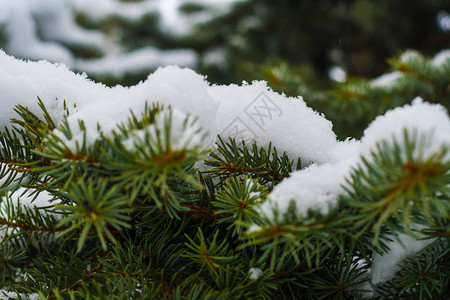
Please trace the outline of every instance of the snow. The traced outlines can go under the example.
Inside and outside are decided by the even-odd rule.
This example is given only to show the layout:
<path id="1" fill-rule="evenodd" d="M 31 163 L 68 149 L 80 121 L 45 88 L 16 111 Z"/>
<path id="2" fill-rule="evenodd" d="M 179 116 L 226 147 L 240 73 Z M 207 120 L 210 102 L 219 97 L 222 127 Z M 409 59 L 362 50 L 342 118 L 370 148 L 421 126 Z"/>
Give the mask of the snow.
<path id="1" fill-rule="evenodd" d="M 402 53 L 400 57 L 400 61 L 402 62 L 406 62 L 414 60 L 419 59 L 422 57 L 420 53 L 418 51 L 410 49 Z"/>
<path id="2" fill-rule="evenodd" d="M 444 49 L 435 55 L 432 61 L 432 64 L 437 67 L 441 67 L 445 64 L 450 64 L 450 49 Z"/>
<path id="3" fill-rule="evenodd" d="M 388 111 L 385 115 L 377 117 L 368 127 L 364 132 L 361 142 L 361 154 L 367 156 L 375 149 L 376 145 L 382 141 L 386 141 L 390 146 L 395 141 L 402 142 L 404 137 L 404 130 L 407 129 L 411 137 L 414 132 L 419 138 L 424 135 L 429 135 L 426 140 L 421 140 L 421 149 L 417 149 L 416 155 L 424 155 L 420 158 L 425 158 L 439 150 L 443 146 L 450 146 L 450 120 L 446 110 L 443 106 L 424 102 L 421 98 L 415 98 L 411 104 Z M 418 152 L 422 150 L 423 153 Z"/>
<path id="4" fill-rule="evenodd" d="M 299 211 L 304 212 L 311 208 L 326 212 L 342 192 L 342 184 L 362 155 L 368 157 L 380 141 L 402 141 L 405 128 L 420 135 L 429 134 L 429 139 L 422 141 L 423 155 L 430 155 L 450 143 L 450 122 L 444 107 L 416 99 L 409 105 L 397 108 L 376 119 L 365 131 L 361 142 L 356 140 L 338 141 L 333 131 L 331 122 L 307 106 L 302 98 L 292 98 L 273 92 L 265 82 L 256 81 L 251 84 L 220 86 L 211 86 L 204 77 L 191 70 L 174 67 L 160 68 L 143 82 L 129 88 L 118 86 L 111 88 L 89 81 L 86 76 L 72 73 L 66 67 L 43 62 L 27 62 L 18 60 L 0 52 L 0 100 L 4 109 L 0 115 L 0 127 L 8 126 L 14 104 L 26 105 L 33 111 L 40 114 L 36 104 L 37 95 L 43 100 L 55 120 L 59 121 L 64 114 L 61 100 L 65 99 L 71 110 L 68 122 L 72 130 L 73 138 L 64 142 L 73 151 L 82 144 L 83 134 L 78 125 L 78 120 L 83 120 L 87 129 L 86 141 L 89 146 L 102 134 L 107 136 L 128 118 L 130 109 L 139 117 L 146 104 L 159 103 L 173 108 L 174 121 L 172 141 L 174 147 L 192 146 L 211 147 L 217 134 L 224 138 L 231 137 L 245 140 L 248 145 L 252 140 L 266 148 L 270 142 L 280 153 L 285 152 L 293 159 L 300 157 L 304 165 L 314 165 L 295 172 L 288 178 L 275 187 L 262 209 L 270 215 L 270 206 L 278 206 L 282 211 L 287 208 L 291 200 L 296 201 Z M 183 126 L 187 115 L 197 119 L 196 125 L 191 124 L 188 131 Z M 210 134 L 204 141 L 197 133 L 202 128 L 202 134 Z M 62 133 L 56 129 L 56 134 L 64 139 Z"/>
<path id="5" fill-rule="evenodd" d="M 8 185 L 3 187 L 3 185 L 8 181 L 8 177 L 10 176 L 6 176 L 2 178 L 0 178 L 0 194 L 5 191 L 14 189 L 19 183 L 19 178 L 17 178 L 12 182 Z M 5 172 L 8 170 L 8 166 L 6 164 L 2 163 L 0 163 L 0 170 L 1 172 Z M 26 180 L 23 180 L 22 183 L 25 183 Z"/>
<path id="6" fill-rule="evenodd" d="M 8 40 L 6 51 L 20 57 L 37 60 L 42 59 L 63 63 L 71 67 L 74 63 L 74 58 L 70 52 L 64 46 L 55 42 L 60 42 L 88 47 L 101 47 L 105 42 L 105 38 L 101 33 L 80 28 L 75 24 L 71 9 L 68 1 L 54 0 L 20 0 L 14 1 L 4 0 L 0 0 L 0 8 L 4 13 L 0 16 L 0 23 L 5 24 L 5 29 Z"/>
<path id="7" fill-rule="evenodd" d="M 255 141 L 261 146 L 266 146 L 271 142 L 280 152 L 284 151 L 293 158 L 301 157 L 304 163 L 335 163 L 347 154 L 341 150 L 350 146 L 337 141 L 330 122 L 307 106 L 301 98 L 289 98 L 274 92 L 268 88 L 266 82 L 255 82 L 251 84 L 223 86 L 210 86 L 203 76 L 197 74 L 192 70 L 173 67 L 160 68 L 143 82 L 130 88 L 118 86 L 111 88 L 89 81 L 86 76 L 72 73 L 66 67 L 45 62 L 27 62 L 18 60 L 0 52 L 0 91 L 0 101 L 3 105 L 5 113 L 0 114 L 0 128 L 8 126 L 14 105 L 18 104 L 27 105 L 34 113 L 41 114 L 36 104 L 36 96 L 40 97 L 48 107 L 49 111 L 57 122 L 64 116 L 62 98 L 72 110 L 68 119 L 74 138 L 66 143 L 74 152 L 77 142 L 81 146 L 83 134 L 78 127 L 78 120 L 83 119 L 87 129 L 87 143 L 92 144 L 101 133 L 107 135 L 116 127 L 118 122 L 125 122 L 131 109 L 138 117 L 142 112 L 147 101 L 149 104 L 157 102 L 166 106 L 171 105 L 184 112 L 198 118 L 198 123 L 209 135 L 205 145 L 212 143 L 218 132 L 223 137 L 245 138 L 247 142 Z M 97 132 L 97 125 L 101 126 L 101 132 Z M 61 137 L 63 133 L 57 132 Z"/>
<path id="8" fill-rule="evenodd" d="M 387 73 L 382 75 L 377 78 L 376 78 L 370 82 L 371 86 L 376 87 L 385 87 L 390 88 L 394 86 L 397 81 L 397 79 L 401 77 L 401 73 L 399 72 L 390 72 L 392 73 Z"/>
<path id="9" fill-rule="evenodd" d="M 376 253 L 374 253 L 372 260 L 371 272 L 372 277 L 371 282 L 376 285 L 387 281 L 393 278 L 396 272 L 400 269 L 399 265 L 403 259 L 415 253 L 430 244 L 433 240 L 417 240 L 407 235 L 402 234 L 398 237 L 401 243 L 394 241 L 387 244 L 390 250 L 387 254 L 383 255 Z"/>
<path id="10" fill-rule="evenodd" d="M 254 267 L 249 269 L 249 276 L 250 274 L 249 278 L 253 280 L 257 280 L 261 275 L 264 272 L 260 269 Z"/>
<path id="11" fill-rule="evenodd" d="M 194 2 L 189 0 L 145 0 L 137 2 L 126 3 L 116 0 L 19 0 L 15 1 L 5 0 L 0 0 L 0 25 L 4 24 L 8 42 L 5 51 L 17 57 L 36 60 L 45 59 L 53 62 L 64 63 L 67 67 L 94 74 L 110 73 L 119 77 L 128 72 L 146 69 L 154 69 L 159 66 L 174 64 L 181 66 L 192 67 L 197 63 L 197 56 L 194 51 L 185 49 L 175 50 L 163 50 L 148 46 L 128 54 L 113 43 L 114 37 L 106 35 L 99 31 L 84 29 L 77 25 L 74 18 L 74 13 L 81 13 L 93 22 L 97 23 L 109 17 L 114 16 L 127 19 L 137 23 L 143 16 L 151 14 L 160 16 L 160 22 L 158 26 L 168 34 L 181 35 L 188 35 L 197 24 L 207 21 L 219 14 L 226 13 L 237 0 L 198 0 Z M 105 54 L 103 58 L 92 60 L 77 59 L 63 44 L 74 45 L 97 49 Z M 205 6 L 206 11 L 192 14 L 183 14 L 179 8 L 186 3 L 194 3 Z"/>
<path id="12" fill-rule="evenodd" d="M 9 191 L 5 197 L 11 199 L 13 208 L 20 206 L 25 206 L 29 208 L 45 208 L 51 206 L 60 202 L 59 200 L 53 200 L 53 196 L 46 192 L 42 192 L 35 198 L 35 196 L 30 194 L 31 191 L 27 191 L 26 189 L 21 187 L 14 191 Z M 0 217 L 6 217 L 6 206 L 5 199 L 0 199 Z M 0 226 L 0 242 L 5 235 L 5 231 L 10 234 L 14 231 L 9 228 Z M 55 217 L 59 218 L 60 215 L 54 214 Z M 48 212 L 41 212 L 46 214 Z"/>
<path id="13" fill-rule="evenodd" d="M 51 206 L 52 204 L 53 196 L 46 192 L 42 192 L 34 199 L 35 196 L 30 194 L 31 190 L 27 191 L 26 188 L 21 187 L 14 191 L 9 191 L 6 197 L 10 197 L 12 201 L 13 205 L 17 206 L 18 205 L 26 206 L 30 208 L 41 208 Z M 0 214 L 3 214 L 5 207 L 3 201 L 0 205 Z"/>
<path id="14" fill-rule="evenodd" d="M 269 201 L 267 201 L 260 207 L 264 214 L 274 220 L 273 212 L 275 208 L 282 212 L 286 212 L 292 200 L 295 202 L 297 208 L 300 212 L 304 212 L 309 209 L 319 210 L 324 214 L 328 212 L 329 208 L 335 205 L 339 197 L 344 191 L 343 187 L 346 177 L 349 173 L 353 164 L 354 160 L 346 160 L 336 164 L 325 164 L 319 165 L 315 164 L 296 172 L 292 173 L 290 177 L 285 179 L 275 187 L 269 196 Z"/>
<path id="15" fill-rule="evenodd" d="M 267 147 L 271 141 L 280 153 L 286 152 L 290 157 L 295 158 L 301 157 L 302 161 L 306 164 L 314 162 L 321 163 L 336 162 L 340 159 L 332 149 L 337 146 L 336 134 L 332 131 L 332 123 L 323 116 L 308 107 L 301 97 L 297 98 L 287 97 L 274 92 L 268 87 L 266 82 L 255 81 L 251 84 L 220 86 L 212 86 L 209 90 L 210 94 L 220 103 L 217 117 L 219 134 L 224 137 L 232 137 L 239 141 L 243 139 L 248 143 L 254 141 L 260 146 Z"/>
<path id="16" fill-rule="evenodd" d="M 19 294 L 15 292 L 9 292 L 4 290 L 0 290 L 0 299 L 8 300 L 9 299 L 18 299 L 19 295 L 21 297 L 20 299 L 34 300 L 38 300 L 40 298 L 38 294 L 35 293 L 27 295 L 23 294 Z"/>
<path id="17" fill-rule="evenodd" d="M 268 216 L 273 216 L 271 207 L 277 207 L 282 212 L 286 211 L 291 200 L 296 202 L 298 211 L 305 213 L 308 209 L 319 209 L 325 214 L 343 192 L 342 186 L 354 167 L 361 163 L 361 156 L 370 159 L 371 153 L 375 151 L 378 144 L 383 141 L 391 145 L 395 141 L 402 142 L 405 128 L 411 133 L 417 133 L 418 137 L 425 136 L 429 138 L 419 140 L 420 145 L 415 153 L 415 159 L 424 159 L 445 147 L 450 147 L 450 120 L 444 107 L 440 105 L 423 102 L 420 98 L 416 98 L 411 104 L 396 108 L 377 118 L 371 123 L 365 131 L 360 143 L 353 141 L 348 141 L 347 149 L 340 154 L 342 158 L 346 152 L 348 158 L 334 164 L 315 165 L 292 173 L 290 177 L 284 180 L 273 189 L 269 196 L 270 201 L 263 204 L 262 209 Z"/>
<path id="18" fill-rule="evenodd" d="M 159 69 L 144 82 L 130 88 L 118 86 L 111 88 L 93 82 L 87 79 L 85 75 L 74 74 L 65 67 L 60 65 L 53 65 L 47 62 L 27 62 L 15 59 L 0 51 L 0 102 L 3 108 L 0 114 L 0 127 L 9 126 L 9 119 L 14 116 L 12 108 L 17 104 L 28 106 L 30 110 L 37 114 L 42 115 L 36 103 L 37 95 L 43 100 L 54 120 L 59 121 L 63 116 L 63 98 L 72 110 L 68 119 L 73 135 L 73 139 L 67 142 L 68 147 L 74 151 L 77 143 L 81 146 L 83 135 L 78 126 L 78 120 L 83 119 L 87 129 L 87 143 L 92 144 L 100 135 L 96 128 L 99 124 L 104 134 L 110 134 L 119 122 L 125 122 L 131 109 L 136 116 L 140 116 L 145 107 L 145 103 L 151 104 L 157 102 L 165 106 L 172 106 L 199 119 L 198 124 L 208 133 L 211 138 L 204 143 L 211 143 L 216 133 L 215 119 L 217 107 L 217 103 L 208 93 L 208 84 L 203 76 L 196 74 L 193 70 L 179 68 L 174 66 Z M 60 132 L 56 133 L 62 136 Z"/>
<path id="19" fill-rule="evenodd" d="M 339 82 L 345 82 L 347 78 L 347 74 L 345 70 L 342 68 L 338 66 L 332 66 L 329 70 L 329 77 L 333 80 Z"/>
<path id="20" fill-rule="evenodd" d="M 196 120 L 186 114 L 173 107 L 170 113 L 167 109 L 162 111 L 155 119 L 155 122 L 145 129 L 132 133 L 132 136 L 124 142 L 125 147 L 131 151 L 137 149 L 139 145 L 145 145 L 147 140 L 155 141 L 161 144 L 163 146 L 159 149 L 164 153 L 171 151 L 186 149 L 201 148 L 204 136 L 202 133 L 201 127 L 196 124 Z M 171 130 L 167 135 L 165 129 L 170 122 Z"/>
<path id="21" fill-rule="evenodd" d="M 437 18 L 439 27 L 445 32 L 449 32 L 450 30 L 450 15 L 447 11 L 443 10 L 439 12 Z"/>
<path id="22" fill-rule="evenodd" d="M 92 20 L 97 22 L 107 17 L 111 16 L 115 16 L 129 19 L 134 20 L 138 20 L 146 14 L 154 12 L 156 8 L 155 1 L 148 0 L 136 2 L 129 3 L 125 3 L 120 1 L 114 0 L 98 0 L 94 1 L 86 0 L 72 0 L 73 8 L 78 12 L 83 14 Z"/>
<path id="23" fill-rule="evenodd" d="M 224 49 L 218 48 L 214 48 L 214 49 L 207 51 L 204 55 L 202 59 L 202 63 L 206 65 L 214 65 L 220 67 L 226 67 L 226 52 Z"/>
<path id="24" fill-rule="evenodd" d="M 402 73 L 397 71 L 392 72 L 384 74 L 372 80 L 369 84 L 373 87 L 392 88 L 400 81 L 397 80 L 403 77 Z M 435 55 L 432 60 L 432 65 L 437 68 L 442 68 L 450 59 L 450 49 L 444 49 Z M 420 55 L 417 51 L 409 50 L 402 54 L 400 58 L 401 61 L 406 62 L 410 60 L 416 59 L 420 58 Z"/>

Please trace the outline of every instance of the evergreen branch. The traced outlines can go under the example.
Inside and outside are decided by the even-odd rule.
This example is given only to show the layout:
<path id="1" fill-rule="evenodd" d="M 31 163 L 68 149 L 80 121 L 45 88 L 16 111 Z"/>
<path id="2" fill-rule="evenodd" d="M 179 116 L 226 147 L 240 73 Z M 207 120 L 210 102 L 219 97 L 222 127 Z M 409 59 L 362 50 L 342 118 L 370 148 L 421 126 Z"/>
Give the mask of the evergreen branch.
<path id="1" fill-rule="evenodd" d="M 190 210 L 185 210 L 181 211 L 182 214 L 192 216 L 203 218 L 206 218 L 214 220 L 221 220 L 229 218 L 229 214 L 225 213 L 220 213 L 218 210 L 205 207 L 201 207 L 196 205 L 191 206 L 187 205 L 183 205 Z"/>
<path id="2" fill-rule="evenodd" d="M 430 222 L 433 209 L 440 211 L 449 211 L 448 201 L 439 200 L 432 195 L 436 192 L 443 191 L 450 181 L 448 170 L 450 169 L 450 161 L 445 160 L 447 151 L 445 147 L 425 157 L 420 145 L 425 145 L 427 137 L 413 134 L 412 138 L 405 130 L 402 142 L 394 141 L 392 146 L 385 142 L 378 144 L 377 149 L 370 159 L 363 158 L 363 165 L 351 175 L 350 186 L 347 190 L 348 196 L 344 196 L 344 201 L 351 207 L 356 210 L 353 214 L 355 216 L 353 224 L 362 229 L 361 233 L 367 230 L 375 230 L 374 243 L 377 241 L 382 225 L 394 228 L 398 228 L 396 220 L 400 221 L 406 231 L 410 232 L 409 226 L 412 217 L 418 217 L 422 214 Z"/>
<path id="3" fill-rule="evenodd" d="M 100 261 L 92 268 L 84 273 L 80 279 L 74 282 L 70 285 L 66 287 L 62 290 L 58 291 L 58 295 L 63 296 L 71 292 L 76 290 L 79 287 L 83 285 L 90 280 L 90 278 L 94 276 L 102 269 L 104 265 L 104 261 L 105 261 L 111 256 L 113 249 L 109 249 L 104 256 L 101 261 Z M 53 295 L 48 298 L 51 299 L 58 299 L 58 297 L 54 295 Z"/>
<path id="4" fill-rule="evenodd" d="M 180 214 L 197 218 L 204 218 L 214 220 L 218 220 L 225 219 L 229 218 L 230 215 L 225 213 L 219 213 L 217 209 L 212 209 L 209 207 L 205 207 L 197 205 L 193 205 L 183 204 L 182 205 L 185 209 L 179 211 Z M 149 209 L 149 207 L 144 207 L 140 205 L 132 205 L 135 210 L 135 214 L 136 214 L 141 210 Z M 167 211 L 166 213 L 170 216 L 170 215 Z M 153 211 L 152 207 L 150 210 Z"/>
<path id="5" fill-rule="evenodd" d="M 258 182 L 252 180 L 246 177 L 244 180 L 239 180 L 235 178 L 231 178 L 231 180 L 224 183 L 222 190 L 217 193 L 215 197 L 217 201 L 211 203 L 218 208 L 217 214 L 221 214 L 227 216 L 218 220 L 218 223 L 227 222 L 232 224 L 227 228 L 229 229 L 234 228 L 232 234 L 240 236 L 243 231 L 242 223 L 257 224 L 261 223 L 261 219 L 260 214 L 257 210 L 258 205 L 264 202 L 268 194 L 267 188 L 260 186 Z"/>
<path id="6" fill-rule="evenodd" d="M 163 299 L 289 299 L 298 297 L 319 298 L 358 298 L 366 291 L 362 288 L 374 252 L 390 252 L 387 242 L 404 233 L 423 239 L 435 239 L 433 247 L 405 259 L 392 284 L 376 288 L 380 295 L 404 297 L 438 298 L 448 292 L 449 182 L 448 149 L 446 145 L 430 154 L 422 148 L 431 138 L 406 131 L 402 140 L 380 143 L 374 152 L 355 170 L 337 204 L 325 214 L 315 209 L 301 213 L 294 200 L 286 210 L 261 211 L 260 206 L 273 186 L 302 165 L 284 154 L 280 156 L 271 145 L 267 148 L 237 143 L 231 138 L 227 143 L 219 136 L 218 151 L 211 154 L 206 163 L 213 169 L 201 174 L 194 167 L 205 155 L 200 144 L 191 143 L 200 139 L 201 131 L 189 117 L 176 120 L 172 111 L 157 106 L 147 107 L 141 116 L 131 115 L 127 122 L 118 126 L 111 136 L 101 133 L 93 143 L 87 141 L 88 129 L 81 120 L 75 137 L 66 117 L 57 126 L 42 104 L 43 117 L 32 114 L 26 107 L 15 107 L 22 120 L 14 120 L 15 127 L 0 134 L 0 178 L 6 178 L 9 185 L 30 178 L 26 185 L 29 200 L 43 191 L 50 193 L 60 204 L 36 209 L 13 204 L 10 196 L 20 192 L 16 189 L 2 195 L 2 215 L 0 223 L 5 235 L 0 246 L 0 284 L 30 294 L 38 291 L 42 298 L 58 299 L 63 298 L 115 297 Z M 360 100 L 362 116 L 367 113 L 362 95 L 370 96 L 370 85 L 355 83 L 353 105 Z M 381 96 L 387 91 L 380 89 L 375 96 Z"/>
<path id="7" fill-rule="evenodd" d="M 14 203 L 10 195 L 7 195 L 2 204 L 2 208 L 0 214 L 0 228 L 6 232 L 5 236 L 10 238 L 14 237 L 27 236 L 25 237 L 31 236 L 38 232 L 41 237 L 45 235 L 53 239 L 53 235 L 48 235 L 51 233 L 61 232 L 63 228 L 56 225 L 57 224 L 57 220 L 55 216 L 52 212 L 48 212 L 45 208 L 30 208 L 20 202 L 20 197 L 18 202 Z"/>
<path id="8" fill-rule="evenodd" d="M 433 299 L 445 294 L 448 289 L 448 281 L 450 262 L 449 264 L 450 252 L 448 245 L 448 240 L 437 240 L 427 247 L 412 256 L 405 258 L 400 265 L 400 269 L 396 274 L 394 279 L 378 287 L 377 291 L 382 298 L 390 295 L 394 295 L 398 298 Z"/>
<path id="9" fill-rule="evenodd" d="M 107 249 L 105 235 L 112 243 L 118 243 L 111 231 L 112 228 L 120 231 L 122 227 L 128 228 L 131 226 L 126 222 L 129 221 L 128 211 L 128 201 L 124 195 L 120 195 L 116 186 L 108 186 L 106 179 L 86 179 L 87 183 L 82 181 L 69 186 L 68 194 L 73 204 L 69 205 L 59 205 L 55 208 L 71 213 L 59 222 L 59 226 L 70 225 L 60 234 L 63 235 L 78 228 L 82 227 L 81 235 L 78 241 L 78 251 L 80 251 L 86 241 L 90 232 L 91 226 L 94 228 L 101 243 L 103 248 Z"/>
<path id="10" fill-rule="evenodd" d="M 37 231 L 52 232 L 56 232 L 65 230 L 67 228 L 57 227 L 53 226 L 53 227 L 38 226 L 34 226 L 29 224 L 24 224 L 5 220 L 0 218 L 0 227 L 4 226 L 6 227 L 15 228 L 19 228 L 25 231 Z"/>
<path id="11" fill-rule="evenodd" d="M 187 248 L 187 252 L 182 256 L 191 259 L 195 263 L 199 265 L 201 269 L 206 266 L 209 270 L 217 276 L 216 269 L 218 268 L 222 268 L 224 264 L 229 264 L 235 262 L 236 258 L 231 251 L 230 246 L 226 239 L 221 242 L 217 242 L 217 239 L 219 231 L 215 232 L 212 239 L 208 244 L 205 238 L 201 229 L 198 230 L 196 237 L 200 243 L 198 246 L 187 234 L 186 237 L 189 242 L 185 243 Z"/>
<path id="12" fill-rule="evenodd" d="M 281 267 L 288 258 L 292 257 L 297 264 L 302 264 L 306 262 L 309 268 L 319 265 L 325 251 L 331 251 L 335 249 L 345 249 L 345 236 L 353 234 L 348 231 L 348 226 L 344 220 L 340 218 L 337 210 L 325 215 L 317 211 L 310 210 L 305 214 L 299 214 L 295 202 L 290 202 L 289 206 L 285 213 L 281 214 L 278 209 L 274 208 L 272 217 L 266 216 L 262 218 L 260 225 L 253 225 L 248 228 L 243 237 L 245 243 L 238 248 L 245 248 L 251 246 L 259 245 L 263 252 L 259 260 L 260 264 L 269 259 L 271 271 Z"/>
<path id="13" fill-rule="evenodd" d="M 309 267 L 307 263 L 304 263 L 299 265 L 293 269 L 286 272 L 284 271 L 280 271 L 276 273 L 271 277 L 275 279 L 285 278 L 289 278 L 293 275 L 297 273 L 299 273 L 308 269 Z"/>
<path id="14" fill-rule="evenodd" d="M 299 157 L 295 166 L 294 160 L 290 160 L 286 153 L 279 157 L 276 149 L 270 143 L 267 150 L 262 147 L 258 149 L 257 145 L 253 142 L 251 149 L 247 147 L 243 140 L 241 147 L 236 143 L 235 139 L 230 138 L 226 144 L 219 135 L 217 147 L 218 154 L 214 152 L 210 153 L 210 158 L 205 160 L 205 165 L 213 167 L 205 173 L 212 177 L 221 177 L 228 178 L 232 176 L 246 175 L 256 178 L 263 184 L 275 184 L 279 182 L 284 178 L 288 177 L 291 172 L 301 168 L 301 160 Z"/>
<path id="15" fill-rule="evenodd" d="M 6 283 L 9 281 L 14 282 L 16 273 L 19 269 L 21 267 L 25 265 L 28 259 L 27 253 L 22 249 L 17 248 L 8 243 L 3 239 L 0 244 L 0 270 L 2 270 L 0 277 L 0 285 Z"/>

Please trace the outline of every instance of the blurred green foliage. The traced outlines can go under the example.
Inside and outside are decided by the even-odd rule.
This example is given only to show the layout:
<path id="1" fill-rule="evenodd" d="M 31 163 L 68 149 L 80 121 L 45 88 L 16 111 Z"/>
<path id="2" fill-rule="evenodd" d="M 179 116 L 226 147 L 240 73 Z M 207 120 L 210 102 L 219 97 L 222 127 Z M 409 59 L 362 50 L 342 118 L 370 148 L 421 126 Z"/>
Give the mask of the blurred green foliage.
<path id="1" fill-rule="evenodd" d="M 328 75 L 330 67 L 337 65 L 343 68 L 351 76 L 375 77 L 387 71 L 389 67 L 385 59 L 408 49 L 416 49 L 428 56 L 450 46 L 450 32 L 445 32 L 438 26 L 437 17 L 440 11 L 450 11 L 450 0 L 304 0 L 249 0 L 237 1 L 231 10 L 223 13 L 205 23 L 199 24 L 190 34 L 178 36 L 169 34 L 160 24 L 160 16 L 156 14 L 147 14 L 138 20 L 132 21 L 115 17 L 111 17 L 98 23 L 93 23 L 81 15 L 76 16 L 78 23 L 84 27 L 99 29 L 116 39 L 121 46 L 130 50 L 145 46 L 152 46 L 162 49 L 173 49 L 188 48 L 193 49 L 199 54 L 200 60 L 197 71 L 208 76 L 211 82 L 228 84 L 261 79 L 260 66 L 280 59 L 298 67 L 303 78 L 309 85 L 320 88 L 330 87 L 332 83 Z M 208 13 L 208 7 L 197 3 L 193 0 L 179 8 L 182 12 L 188 15 Z M 121 79 L 111 80 L 107 84 L 135 84 L 146 77 L 135 76 L 131 81 L 129 76 L 123 82 Z M 210 53 L 220 49 L 219 58 L 223 63 L 209 59 Z"/>
<path id="2" fill-rule="evenodd" d="M 215 19 L 197 29 L 196 35 L 204 38 L 202 42 L 211 45 L 221 44 L 226 48 L 229 61 L 228 72 L 223 79 L 232 81 L 253 80 L 258 72 L 259 65 L 273 59 L 282 59 L 303 69 L 303 75 L 316 85 L 325 87 L 330 85 L 328 71 L 332 65 L 339 65 L 352 76 L 374 77 L 384 73 L 389 68 L 385 59 L 409 48 L 416 49 L 427 55 L 431 55 L 450 45 L 450 33 L 442 30 L 439 26 L 436 18 L 440 11 L 450 10 L 450 0 L 431 0 L 427 1 L 415 0 L 349 0 L 341 1 L 319 0 L 281 0 L 277 1 L 263 0 L 250 0 L 242 3 L 238 3 L 230 13 Z"/>
<path id="3" fill-rule="evenodd" d="M 3 49 L 5 47 L 6 43 L 6 35 L 4 34 L 2 26 L 0 24 L 0 49 Z"/>
<path id="4" fill-rule="evenodd" d="M 334 86 L 327 90 L 319 90 L 308 84 L 303 76 L 304 72 L 301 68 L 292 67 L 286 62 L 268 63 L 262 67 L 261 72 L 264 78 L 274 90 L 293 96 L 302 95 L 309 106 L 322 113 L 333 122 L 335 131 L 339 138 L 354 137 L 360 138 L 365 127 L 379 115 L 383 114 L 388 110 L 408 103 L 414 98 L 419 96 L 428 102 L 439 103 L 450 109 L 450 57 L 438 64 L 428 57 L 424 56 L 418 52 L 409 50 L 388 60 L 390 67 L 390 72 L 375 80 L 371 80 L 360 77 L 354 77 L 342 83 L 336 82 Z"/>

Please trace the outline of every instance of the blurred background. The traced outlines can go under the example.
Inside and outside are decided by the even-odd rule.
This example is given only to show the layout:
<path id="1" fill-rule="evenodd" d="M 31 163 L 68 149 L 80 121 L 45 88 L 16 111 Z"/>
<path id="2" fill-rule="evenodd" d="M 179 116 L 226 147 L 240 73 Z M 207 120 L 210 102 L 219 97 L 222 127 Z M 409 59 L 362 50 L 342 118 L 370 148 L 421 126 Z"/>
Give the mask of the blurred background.
<path id="1" fill-rule="evenodd" d="M 109 85 L 133 85 L 144 79 L 159 66 L 173 64 L 192 68 L 206 76 L 211 83 L 227 84 L 256 80 L 267 80 L 273 89 L 293 96 L 302 95 L 308 104 L 324 114 L 335 123 L 335 129 L 339 137 L 360 137 L 363 129 L 376 115 L 396 106 L 410 102 L 417 94 L 428 101 L 442 103 L 448 108 L 450 100 L 449 93 L 448 49 L 450 45 L 450 0 L 203 0 L 0 0 L 0 48 L 14 57 L 36 60 L 44 59 L 64 64 L 75 72 L 84 72 L 94 80 Z"/>

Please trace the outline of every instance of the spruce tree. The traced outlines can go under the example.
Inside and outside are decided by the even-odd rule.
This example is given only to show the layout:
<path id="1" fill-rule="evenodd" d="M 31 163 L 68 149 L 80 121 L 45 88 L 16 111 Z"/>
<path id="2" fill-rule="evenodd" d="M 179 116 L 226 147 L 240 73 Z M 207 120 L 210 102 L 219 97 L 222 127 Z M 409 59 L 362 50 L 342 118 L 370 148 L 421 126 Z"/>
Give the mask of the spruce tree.
<path id="1" fill-rule="evenodd" d="M 95 119 L 73 119 L 82 113 L 102 113 L 71 106 L 61 99 L 55 101 L 63 108 L 63 116 L 56 120 L 54 102 L 37 98 L 38 106 L 16 105 L 10 123 L 2 129 L 0 136 L 0 174 L 1 184 L 0 237 L 1 297 L 67 299 L 355 299 L 363 298 L 444 299 L 449 292 L 450 146 L 448 114 L 443 107 L 416 100 L 410 105 L 392 110 L 372 123 L 363 136 L 361 155 L 332 164 L 316 162 L 281 151 L 271 144 L 261 145 L 251 140 L 239 140 L 220 133 L 215 144 L 207 144 L 208 139 L 199 119 L 180 113 L 178 105 L 168 106 L 151 98 L 139 114 L 129 111 L 127 120 L 114 125 L 111 131 Z M 419 55 L 418 61 L 407 65 L 430 73 L 417 73 L 431 76 L 446 88 L 437 100 L 447 105 L 450 63 L 447 55 L 437 74 Z M 282 104 L 293 108 L 302 100 L 289 98 Z M 379 91 L 395 99 L 395 89 Z M 225 87 L 230 94 L 240 87 Z M 36 64 L 44 72 L 47 64 Z M 350 141 L 335 145 L 354 145 Z"/>

